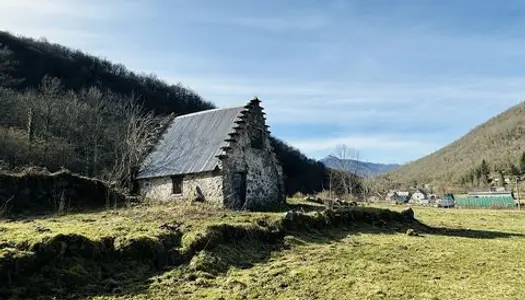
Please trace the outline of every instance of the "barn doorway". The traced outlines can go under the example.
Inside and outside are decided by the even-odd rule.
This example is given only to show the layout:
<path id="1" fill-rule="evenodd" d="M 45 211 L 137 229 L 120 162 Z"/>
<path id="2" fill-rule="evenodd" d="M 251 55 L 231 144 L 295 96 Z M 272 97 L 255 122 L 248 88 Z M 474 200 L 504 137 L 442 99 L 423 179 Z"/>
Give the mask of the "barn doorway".
<path id="1" fill-rule="evenodd" d="M 233 188 L 236 193 L 238 202 L 239 203 L 239 207 L 243 207 L 246 201 L 246 193 L 247 189 L 246 176 L 246 172 L 235 172 L 233 175 Z"/>

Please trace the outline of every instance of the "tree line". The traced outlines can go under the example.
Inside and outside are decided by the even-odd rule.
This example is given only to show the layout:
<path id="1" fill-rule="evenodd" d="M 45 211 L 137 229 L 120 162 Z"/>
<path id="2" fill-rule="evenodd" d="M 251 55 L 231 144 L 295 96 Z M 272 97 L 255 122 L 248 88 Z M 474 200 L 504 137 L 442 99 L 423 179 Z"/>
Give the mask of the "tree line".
<path id="1" fill-rule="evenodd" d="M 505 186 L 506 178 L 515 180 L 525 175 L 525 151 L 520 157 L 519 161 L 517 162 L 508 161 L 505 166 L 499 166 L 495 165 L 491 168 L 488 163 L 484 158 L 478 166 L 470 170 L 465 177 L 462 178 L 461 183 L 464 185 L 468 185 L 471 187 L 486 187 L 493 183 L 497 177 L 500 186 Z"/>
<path id="2" fill-rule="evenodd" d="M 58 78 L 45 77 L 37 88 L 21 92 L 4 88 L 0 89 L 0 157 L 5 168 L 14 168 L 22 166 L 38 166 L 45 167 L 53 171 L 63 168 L 92 177 L 97 177 L 118 182 L 122 186 L 129 187 L 133 173 L 140 160 L 139 155 L 146 146 L 147 138 L 155 123 L 155 118 L 138 104 L 135 98 L 118 95 L 92 87 L 77 92 L 65 90 Z"/>

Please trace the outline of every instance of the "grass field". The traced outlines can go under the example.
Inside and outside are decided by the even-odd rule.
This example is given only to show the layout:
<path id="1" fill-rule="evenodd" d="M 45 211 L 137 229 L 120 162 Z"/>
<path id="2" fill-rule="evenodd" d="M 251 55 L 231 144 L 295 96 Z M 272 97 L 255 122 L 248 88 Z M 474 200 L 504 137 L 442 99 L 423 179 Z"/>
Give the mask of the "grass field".
<path id="1" fill-rule="evenodd" d="M 434 227 L 445 227 L 451 230 L 421 231 L 419 236 L 409 236 L 398 230 L 367 224 L 354 224 L 319 230 L 312 229 L 287 232 L 282 242 L 272 243 L 256 239 L 231 240 L 198 252 L 186 263 L 153 270 L 143 263 L 109 263 L 106 267 L 115 269 L 112 276 L 80 284 L 83 292 L 79 292 L 67 281 L 56 281 L 51 288 L 33 276 L 28 280 L 44 288 L 42 295 L 50 295 L 54 289 L 63 294 L 75 290 L 74 297 L 89 299 L 327 299 L 525 299 L 525 215 L 516 211 L 472 210 L 426 208 L 414 208 L 417 220 Z M 283 213 L 254 214 L 212 210 L 205 207 L 181 206 L 154 207 L 144 209 L 103 212 L 48 218 L 31 221 L 21 220 L 0 223 L 0 240 L 19 244 L 32 243 L 55 234 L 77 232 L 96 240 L 108 236 L 131 239 L 141 236 L 154 236 L 160 233 L 159 226 L 166 222 L 176 220 L 185 225 L 183 241 L 199 235 L 208 224 L 227 223 L 244 225 L 263 217 L 278 219 Z M 57 270 L 84 281 L 93 270 L 100 270 L 90 262 L 80 263 L 72 259 L 61 263 Z M 12 287 L 16 295 L 24 295 L 24 285 Z M 35 225 L 52 231 L 35 234 Z M 397 211 L 401 207 L 388 207 Z"/>

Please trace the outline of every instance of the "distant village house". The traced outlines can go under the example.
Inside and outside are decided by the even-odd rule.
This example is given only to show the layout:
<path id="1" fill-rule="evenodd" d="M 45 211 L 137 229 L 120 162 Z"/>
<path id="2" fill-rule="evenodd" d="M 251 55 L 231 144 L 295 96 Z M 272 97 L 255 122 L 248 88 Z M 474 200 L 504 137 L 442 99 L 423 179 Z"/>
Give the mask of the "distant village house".
<path id="1" fill-rule="evenodd" d="M 427 199 L 427 195 L 424 191 L 420 190 L 416 190 L 416 191 L 412 193 L 411 199 L 416 202 L 421 202 L 419 201 L 425 200 Z"/>
<path id="2" fill-rule="evenodd" d="M 387 194 L 386 199 L 387 201 L 399 204 L 406 203 L 410 200 L 410 192 L 402 191 L 389 191 Z"/>
<path id="3" fill-rule="evenodd" d="M 282 203 L 284 199 L 284 190 L 283 171 L 274 151 L 265 122 L 265 116 L 259 100 L 256 98 L 243 107 L 210 110 L 176 117 L 167 128 L 158 143 L 144 161 L 138 173 L 137 179 L 141 193 L 147 197 L 166 201 L 184 199 L 192 199 L 213 202 L 232 209 L 254 209 Z"/>

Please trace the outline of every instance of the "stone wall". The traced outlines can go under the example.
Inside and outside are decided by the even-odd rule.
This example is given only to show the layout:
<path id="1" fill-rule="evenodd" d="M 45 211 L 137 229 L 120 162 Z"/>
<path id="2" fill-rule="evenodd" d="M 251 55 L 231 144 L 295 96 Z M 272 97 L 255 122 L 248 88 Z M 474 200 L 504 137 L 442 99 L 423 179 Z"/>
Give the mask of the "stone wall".
<path id="1" fill-rule="evenodd" d="M 125 196 L 109 187 L 106 183 L 99 180 L 89 178 L 74 174 L 67 171 L 61 171 L 54 173 L 50 173 L 47 171 L 36 171 L 28 170 L 21 173 L 8 173 L 0 172 L 0 217 L 11 214 L 21 214 L 28 215 L 53 212 L 81 211 L 85 209 L 101 208 L 110 205 L 123 205 L 127 201 Z"/>
<path id="2" fill-rule="evenodd" d="M 203 173 L 186 175 L 183 182 L 183 189 L 184 197 L 191 199 L 195 199 L 198 195 L 197 190 L 199 188 L 204 196 L 204 200 L 207 202 L 213 202 L 218 204 L 222 204 L 223 196 L 223 179 L 222 175 L 218 174 L 214 174 L 211 172 L 207 172 Z"/>
<path id="3" fill-rule="evenodd" d="M 187 199 L 194 200 L 197 196 L 197 188 L 199 188 L 204 196 L 204 200 L 218 203 L 222 203 L 223 182 L 221 174 L 215 174 L 212 172 L 207 172 L 203 173 L 184 175 L 183 179 L 182 190 L 182 195 L 172 194 L 173 185 L 171 177 L 162 177 L 139 180 L 140 193 L 147 197 L 155 200 L 168 201 Z"/>
<path id="4" fill-rule="evenodd" d="M 172 195 L 172 181 L 170 177 L 156 177 L 158 178 L 139 179 L 139 185 L 140 193 L 146 197 L 154 200 L 167 201 L 179 199 L 183 197 L 180 195 Z"/>
<path id="5" fill-rule="evenodd" d="M 235 141 L 230 143 L 230 149 L 227 150 L 226 155 L 222 160 L 222 166 L 224 177 L 224 206 L 234 209 L 256 209 L 274 206 L 281 204 L 284 200 L 284 182 L 282 169 L 274 152 L 265 123 L 264 115 L 258 102 L 252 101 L 249 105 L 249 110 L 243 117 L 234 136 Z M 234 177 L 236 172 L 246 172 L 246 198 L 244 204 L 234 183 Z M 252 140 L 258 135 L 258 131 L 262 133 L 262 149 L 252 148 Z"/>

